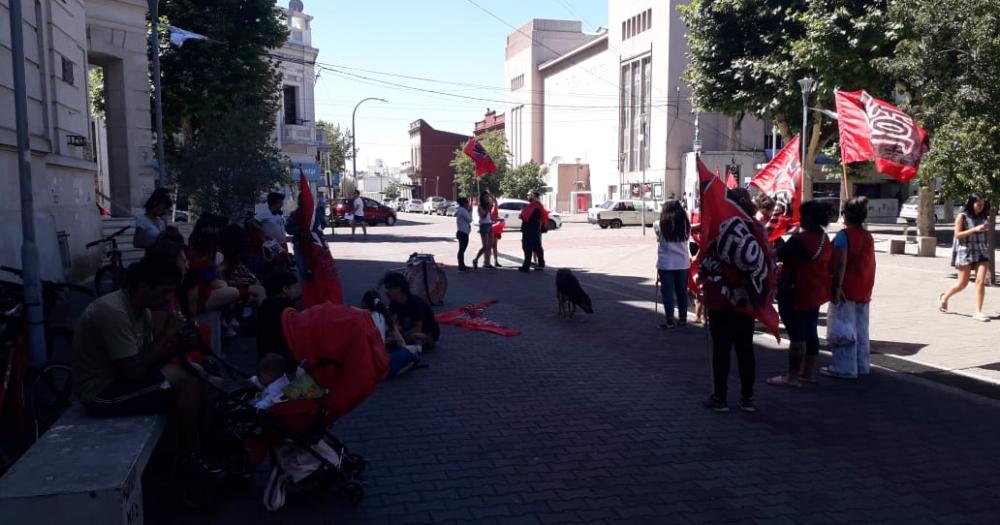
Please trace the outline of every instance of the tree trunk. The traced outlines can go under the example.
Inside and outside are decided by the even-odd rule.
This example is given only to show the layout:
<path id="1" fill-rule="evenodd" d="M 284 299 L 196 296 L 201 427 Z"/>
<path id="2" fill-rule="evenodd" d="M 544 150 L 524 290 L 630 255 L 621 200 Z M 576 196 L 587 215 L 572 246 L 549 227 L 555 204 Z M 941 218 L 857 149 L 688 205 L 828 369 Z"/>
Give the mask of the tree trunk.
<path id="1" fill-rule="evenodd" d="M 934 211 L 934 189 L 926 186 L 921 186 L 919 190 L 919 210 L 917 220 L 917 226 L 918 236 L 923 237 L 933 237 L 935 234 Z"/>
<path id="2" fill-rule="evenodd" d="M 997 286 L 996 263 L 996 228 L 997 208 L 991 206 L 988 219 L 989 233 L 987 237 L 988 243 L 989 262 L 988 283 L 994 286 Z"/>

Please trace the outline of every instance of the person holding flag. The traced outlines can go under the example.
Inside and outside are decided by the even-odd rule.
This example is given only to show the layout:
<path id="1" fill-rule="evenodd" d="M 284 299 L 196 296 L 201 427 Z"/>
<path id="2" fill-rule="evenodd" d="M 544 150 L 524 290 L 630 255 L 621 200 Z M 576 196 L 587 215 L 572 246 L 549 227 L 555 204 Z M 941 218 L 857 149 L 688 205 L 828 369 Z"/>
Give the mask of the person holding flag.
<path id="1" fill-rule="evenodd" d="M 716 412 L 728 412 L 727 389 L 731 351 L 736 351 L 741 383 L 740 410 L 747 412 L 756 412 L 754 396 L 755 360 L 753 350 L 754 318 L 758 319 L 778 338 L 778 316 L 773 307 L 775 287 L 775 267 L 764 227 L 753 219 L 753 211 L 746 189 L 726 190 L 724 181 L 709 171 L 699 157 L 697 164 L 700 182 L 700 227 L 702 246 L 697 258 L 712 342 L 713 393 L 703 402 L 703 406 Z"/>

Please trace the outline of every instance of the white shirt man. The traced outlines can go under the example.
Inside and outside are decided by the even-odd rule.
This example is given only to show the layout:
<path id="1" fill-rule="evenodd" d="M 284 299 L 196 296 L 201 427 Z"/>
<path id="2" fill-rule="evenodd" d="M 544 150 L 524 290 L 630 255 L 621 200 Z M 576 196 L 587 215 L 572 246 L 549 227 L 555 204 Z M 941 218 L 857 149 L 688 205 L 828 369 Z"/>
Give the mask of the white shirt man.
<path id="1" fill-rule="evenodd" d="M 283 215 L 284 195 L 277 193 L 270 193 L 267 199 L 267 205 L 258 207 L 255 214 L 255 219 L 259 223 L 266 238 L 282 244 L 286 242 L 286 229 L 285 231 L 286 220 Z"/>
<path id="2" fill-rule="evenodd" d="M 360 225 L 363 231 L 364 238 L 367 238 L 366 224 L 364 218 L 364 200 L 360 197 L 360 192 L 356 190 L 354 193 L 353 208 L 353 213 L 350 222 L 352 239 L 355 232 L 356 226 Z"/>

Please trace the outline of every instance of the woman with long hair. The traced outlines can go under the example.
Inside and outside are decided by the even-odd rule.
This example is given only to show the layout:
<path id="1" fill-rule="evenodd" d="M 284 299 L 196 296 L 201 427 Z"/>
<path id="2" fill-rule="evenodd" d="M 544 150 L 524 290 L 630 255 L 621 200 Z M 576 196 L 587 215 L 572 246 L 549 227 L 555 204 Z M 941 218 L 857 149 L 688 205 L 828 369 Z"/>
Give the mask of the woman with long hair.
<path id="1" fill-rule="evenodd" d="M 687 291 L 690 266 L 690 251 L 689 242 L 691 235 L 691 227 L 687 214 L 678 200 L 670 199 L 663 204 L 659 224 L 657 268 L 666 319 L 660 327 L 668 329 L 687 325 L 688 296 Z M 674 318 L 675 300 L 678 316 Z"/>
<path id="2" fill-rule="evenodd" d="M 490 263 L 490 255 L 492 252 L 494 239 L 492 227 L 493 220 L 491 214 L 493 198 L 488 191 L 483 191 L 480 195 L 477 209 L 479 229 L 482 245 L 481 249 L 477 253 L 472 262 L 473 268 L 478 268 L 478 260 L 480 256 L 484 256 L 483 268 L 491 268 L 495 267 Z"/>
<path id="3" fill-rule="evenodd" d="M 160 234 L 168 227 L 164 217 L 173 205 L 173 201 L 167 188 L 157 188 L 150 196 L 144 205 L 145 211 L 143 215 L 136 217 L 133 244 L 136 248 L 149 249 L 154 245 Z"/>
<path id="4" fill-rule="evenodd" d="M 977 194 L 972 194 L 968 197 L 963 212 L 955 219 L 953 251 L 951 264 L 958 270 L 958 280 L 955 285 L 938 296 L 938 309 L 944 313 L 948 313 L 948 299 L 966 289 L 974 270 L 976 275 L 975 306 L 975 313 L 972 318 L 978 321 L 986 322 L 991 319 L 982 312 L 989 261 L 988 234 L 994 233 L 989 230 L 988 219 L 991 203 Z"/>
<path id="5" fill-rule="evenodd" d="M 773 386 L 801 387 L 802 382 L 815 382 L 814 376 L 819 349 L 818 326 L 819 308 L 831 299 L 832 270 L 831 265 L 833 250 L 825 229 L 829 222 L 829 207 L 821 202 L 809 201 L 800 206 L 800 219 L 801 231 L 793 235 L 777 254 L 782 265 L 778 278 L 778 299 L 779 313 L 790 337 L 788 374 L 771 377 L 766 382 Z"/>

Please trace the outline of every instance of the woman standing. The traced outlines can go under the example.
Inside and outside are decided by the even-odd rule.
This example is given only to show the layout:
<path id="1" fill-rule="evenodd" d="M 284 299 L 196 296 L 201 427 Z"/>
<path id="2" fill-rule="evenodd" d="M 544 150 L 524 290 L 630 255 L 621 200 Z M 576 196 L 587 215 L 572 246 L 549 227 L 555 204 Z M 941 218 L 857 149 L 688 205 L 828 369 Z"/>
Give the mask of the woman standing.
<path id="1" fill-rule="evenodd" d="M 478 268 L 478 260 L 480 256 L 484 256 L 483 268 L 494 268 L 490 263 L 490 254 L 492 253 L 493 245 L 492 218 L 491 214 L 492 204 L 492 198 L 489 192 L 485 191 L 480 194 L 477 210 L 479 221 L 479 232 L 482 243 L 482 247 L 477 253 L 472 262 L 474 268 Z"/>
<path id="2" fill-rule="evenodd" d="M 138 248 L 147 249 L 151 248 L 166 227 L 164 216 L 174 204 L 167 188 L 157 188 L 150 196 L 144 205 L 145 213 L 136 218 L 133 245 Z"/>
<path id="3" fill-rule="evenodd" d="M 869 375 L 870 363 L 869 309 L 875 277 L 876 265 L 873 236 L 864 228 L 868 210 L 868 199 L 862 196 L 850 199 L 844 206 L 843 213 L 845 228 L 834 237 L 832 303 L 828 312 L 827 339 L 833 354 L 832 366 L 820 368 L 820 374 L 832 377 L 853 379 L 860 375 Z M 835 337 L 831 337 L 831 328 L 835 320 L 842 323 L 854 340 L 837 343 Z"/>
<path id="4" fill-rule="evenodd" d="M 455 214 L 457 230 L 456 236 L 459 242 L 458 261 L 458 270 L 462 272 L 469 271 L 465 263 L 465 253 L 469 243 L 469 236 L 471 232 L 471 226 L 472 218 L 470 210 L 471 208 L 468 198 L 464 197 L 459 197 L 457 201 L 458 208 Z"/>
<path id="5" fill-rule="evenodd" d="M 991 319 L 982 312 L 989 259 L 988 242 L 987 234 L 990 233 L 987 222 L 990 207 L 990 203 L 977 194 L 972 194 L 968 198 L 963 211 L 956 219 L 954 227 L 954 238 L 952 258 L 952 266 L 958 270 L 958 282 L 946 292 L 939 294 L 938 307 L 941 312 L 948 313 L 948 300 L 966 288 L 974 270 L 976 275 L 976 311 L 972 318 L 983 323 Z"/>
<path id="6" fill-rule="evenodd" d="M 670 199 L 663 204 L 659 226 L 657 268 L 666 319 L 661 328 L 673 329 L 677 326 L 686 326 L 687 322 L 688 276 L 690 268 L 690 252 L 689 241 L 691 234 L 691 226 L 686 213 L 678 200 Z M 675 298 L 679 317 L 674 317 Z"/>
<path id="7" fill-rule="evenodd" d="M 819 349 L 818 326 L 819 308 L 830 300 L 832 276 L 830 268 L 833 250 L 824 228 L 829 224 L 829 207 L 817 201 L 808 201 L 800 206 L 800 219 L 801 231 L 792 236 L 777 254 L 782 266 L 778 278 L 778 303 L 780 316 L 785 325 L 790 340 L 789 355 L 789 366 L 787 374 L 770 378 L 766 382 L 773 386 L 801 387 L 801 382 L 815 382 L 814 376 Z"/>

